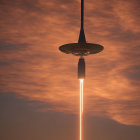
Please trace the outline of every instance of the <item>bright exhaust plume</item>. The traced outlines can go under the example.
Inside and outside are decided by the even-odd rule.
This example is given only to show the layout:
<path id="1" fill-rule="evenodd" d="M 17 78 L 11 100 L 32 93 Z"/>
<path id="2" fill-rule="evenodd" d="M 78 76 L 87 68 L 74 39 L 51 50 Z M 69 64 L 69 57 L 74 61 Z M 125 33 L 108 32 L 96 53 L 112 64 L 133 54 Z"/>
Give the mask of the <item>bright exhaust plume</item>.
<path id="1" fill-rule="evenodd" d="M 82 125 L 83 119 L 83 87 L 84 79 L 80 79 L 80 140 L 82 140 L 82 131 L 83 123 Z"/>

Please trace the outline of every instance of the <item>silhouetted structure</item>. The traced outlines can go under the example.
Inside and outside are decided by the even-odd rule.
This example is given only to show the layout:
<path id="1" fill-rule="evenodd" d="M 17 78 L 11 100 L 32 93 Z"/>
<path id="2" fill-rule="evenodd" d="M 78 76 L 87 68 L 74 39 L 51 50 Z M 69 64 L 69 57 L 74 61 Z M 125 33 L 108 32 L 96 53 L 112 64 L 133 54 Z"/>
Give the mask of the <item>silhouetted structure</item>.
<path id="1" fill-rule="evenodd" d="M 88 56 L 86 55 L 94 54 L 98 53 L 102 51 L 104 47 L 98 44 L 88 43 L 87 44 L 86 39 L 84 31 L 84 0 L 81 0 L 81 27 L 79 37 L 78 43 L 72 43 L 63 45 L 59 47 L 59 50 L 67 54 L 72 54 L 77 56 L 81 56 L 79 60 L 78 67 L 78 79 L 84 79 L 85 77 L 85 62 L 83 56 Z"/>

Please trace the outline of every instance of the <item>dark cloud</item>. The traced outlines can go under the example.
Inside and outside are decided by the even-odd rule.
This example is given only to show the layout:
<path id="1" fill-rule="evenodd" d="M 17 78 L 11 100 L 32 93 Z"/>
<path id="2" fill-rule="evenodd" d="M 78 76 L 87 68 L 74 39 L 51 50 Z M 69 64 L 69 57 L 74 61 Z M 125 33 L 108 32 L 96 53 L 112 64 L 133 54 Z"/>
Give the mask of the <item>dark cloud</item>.
<path id="1" fill-rule="evenodd" d="M 123 70 L 122 74 L 126 76 L 127 78 L 131 80 L 138 81 L 139 83 L 140 77 L 140 65 L 133 65 L 127 68 L 128 69 Z"/>
<path id="2" fill-rule="evenodd" d="M 16 140 L 18 139 L 23 140 L 27 139 L 34 140 L 42 139 L 43 140 L 50 139 L 54 140 L 56 139 L 69 140 L 74 139 L 78 139 L 78 125 L 77 123 L 79 119 L 77 115 L 63 113 L 50 111 L 41 112 L 37 112 L 34 110 L 38 109 L 42 109 L 42 107 L 50 107 L 50 105 L 46 103 L 43 104 L 42 102 L 31 100 L 33 101 L 29 101 L 18 96 L 18 98 L 14 98 L 18 95 L 14 93 L 6 92 L 8 93 L 0 93 L 0 125 L 1 123 L 0 129 L 1 133 L 0 134 L 0 138 L 6 140 Z M 123 140 L 125 139 L 130 140 L 134 139 L 136 140 L 140 138 L 140 127 L 138 126 L 124 125 L 117 122 L 109 119 L 106 117 L 107 118 L 98 117 L 94 117 L 87 113 L 87 114 L 84 115 L 84 138 L 98 140 L 100 137 L 100 139 L 117 140 Z"/>

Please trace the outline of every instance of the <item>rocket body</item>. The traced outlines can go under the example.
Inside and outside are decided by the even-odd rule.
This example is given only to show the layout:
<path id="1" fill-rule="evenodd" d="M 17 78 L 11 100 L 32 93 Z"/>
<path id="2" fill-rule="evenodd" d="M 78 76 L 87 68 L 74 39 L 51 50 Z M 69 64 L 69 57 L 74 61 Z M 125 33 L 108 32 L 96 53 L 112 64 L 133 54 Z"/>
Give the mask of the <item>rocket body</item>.
<path id="1" fill-rule="evenodd" d="M 85 61 L 83 57 L 80 57 L 78 64 L 78 79 L 85 79 Z"/>

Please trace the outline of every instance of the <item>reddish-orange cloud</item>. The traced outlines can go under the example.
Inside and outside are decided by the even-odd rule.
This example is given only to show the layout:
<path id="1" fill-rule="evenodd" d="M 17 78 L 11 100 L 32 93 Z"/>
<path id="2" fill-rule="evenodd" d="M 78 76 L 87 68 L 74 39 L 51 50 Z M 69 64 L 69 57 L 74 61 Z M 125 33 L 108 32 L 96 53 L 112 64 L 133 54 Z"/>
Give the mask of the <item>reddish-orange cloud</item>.
<path id="1" fill-rule="evenodd" d="M 70 113 L 78 113 L 79 95 L 79 82 L 77 79 L 77 63 L 78 57 L 61 53 L 57 48 L 61 45 L 67 43 L 77 42 L 78 38 L 80 22 L 80 0 L 58 0 L 60 1 L 54 0 L 49 1 L 43 0 L 34 1 L 18 0 L 11 1 L 9 0 L 6 1 L 2 0 L 0 8 L 0 34 L 0 77 L 1 75 L 0 88 L 1 92 L 7 92 L 16 93 L 18 97 L 22 97 L 32 101 L 33 100 L 39 101 L 43 104 L 50 104 L 49 108 L 44 106 L 38 110 L 43 111 L 52 110 Z M 121 0 L 119 1 L 87 0 L 85 3 L 85 30 L 88 43 L 89 42 L 98 43 L 104 46 L 105 48 L 103 52 L 99 54 L 86 57 L 86 72 L 87 74 L 84 87 L 85 109 L 91 115 L 108 117 L 121 123 L 129 125 L 140 125 L 140 72 L 140 24 L 138 0 L 130 1 Z"/>

